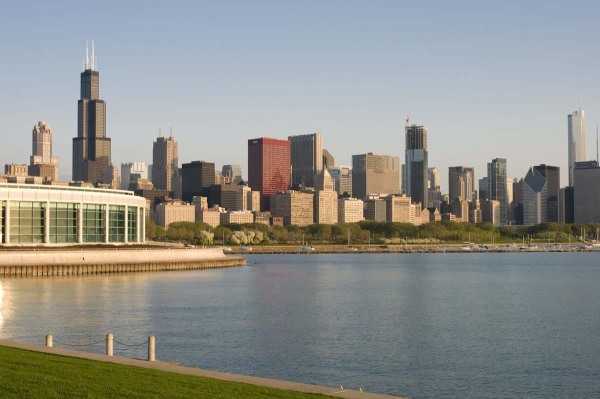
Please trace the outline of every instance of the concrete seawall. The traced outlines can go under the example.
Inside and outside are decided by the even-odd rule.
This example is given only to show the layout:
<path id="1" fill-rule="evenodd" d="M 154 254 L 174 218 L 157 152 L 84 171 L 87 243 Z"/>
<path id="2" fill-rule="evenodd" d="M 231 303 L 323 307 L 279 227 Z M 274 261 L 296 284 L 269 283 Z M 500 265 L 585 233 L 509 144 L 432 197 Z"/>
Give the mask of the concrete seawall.
<path id="1" fill-rule="evenodd" d="M 178 249 L 171 248 L 167 249 L 109 249 L 44 251 L 44 250 L 29 250 L 0 252 L 0 277 L 33 277 L 135 272 L 185 270 L 231 267 L 246 265 L 245 258 L 237 256 L 225 256 L 220 248 L 199 249 L 193 248 Z"/>

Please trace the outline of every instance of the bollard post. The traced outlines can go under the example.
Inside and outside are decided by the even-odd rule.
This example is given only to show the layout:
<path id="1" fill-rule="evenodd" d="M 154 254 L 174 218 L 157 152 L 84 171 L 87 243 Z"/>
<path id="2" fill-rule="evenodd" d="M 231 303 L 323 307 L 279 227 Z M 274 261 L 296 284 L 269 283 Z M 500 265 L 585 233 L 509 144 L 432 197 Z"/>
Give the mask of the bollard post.
<path id="1" fill-rule="evenodd" d="M 155 361 L 155 337 L 153 336 L 149 336 L 148 341 L 148 361 Z"/>
<path id="2" fill-rule="evenodd" d="M 113 335 L 112 333 L 108 333 L 106 336 L 106 355 L 109 356 L 113 356 L 113 346 L 114 348 L 113 339 Z"/>
<path id="3" fill-rule="evenodd" d="M 46 338 L 46 346 L 49 347 L 53 347 L 53 336 L 51 335 L 47 335 Z"/>

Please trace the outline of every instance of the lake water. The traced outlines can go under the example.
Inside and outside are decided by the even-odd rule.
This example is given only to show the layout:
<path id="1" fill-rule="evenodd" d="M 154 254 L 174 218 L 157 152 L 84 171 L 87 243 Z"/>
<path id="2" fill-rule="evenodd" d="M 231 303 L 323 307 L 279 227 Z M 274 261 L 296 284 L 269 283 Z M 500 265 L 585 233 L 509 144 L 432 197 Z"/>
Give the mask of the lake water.
<path id="1" fill-rule="evenodd" d="M 46 334 L 54 334 L 55 346 L 102 352 L 105 333 L 112 332 L 118 342 L 131 345 L 144 343 L 148 335 L 156 335 L 157 358 L 210 369 L 331 386 L 339 386 L 417 398 L 585 398 L 600 397 L 600 253 L 550 253 L 468 254 L 440 254 L 248 255 L 248 267 L 212 270 L 52 278 L 0 279 L 0 338 L 42 343 Z M 124 346 L 115 342 L 115 356 L 145 357 L 146 346 Z"/>

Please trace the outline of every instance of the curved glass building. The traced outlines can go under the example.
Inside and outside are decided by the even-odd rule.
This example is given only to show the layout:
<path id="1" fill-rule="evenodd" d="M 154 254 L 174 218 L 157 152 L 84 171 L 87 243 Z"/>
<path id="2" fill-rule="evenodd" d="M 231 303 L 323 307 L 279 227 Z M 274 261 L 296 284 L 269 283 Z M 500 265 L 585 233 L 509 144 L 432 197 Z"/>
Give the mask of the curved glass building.
<path id="1" fill-rule="evenodd" d="M 145 239 L 145 214 L 146 200 L 128 191 L 48 185 L 26 185 L 6 183 L 0 183 L 0 245 L 54 245 L 100 243 L 142 243 Z"/>

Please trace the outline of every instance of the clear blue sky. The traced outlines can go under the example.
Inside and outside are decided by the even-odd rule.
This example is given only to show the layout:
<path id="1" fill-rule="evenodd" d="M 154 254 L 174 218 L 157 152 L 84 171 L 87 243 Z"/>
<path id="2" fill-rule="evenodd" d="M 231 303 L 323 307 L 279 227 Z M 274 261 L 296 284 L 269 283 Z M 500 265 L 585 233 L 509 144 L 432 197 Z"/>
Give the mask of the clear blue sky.
<path id="1" fill-rule="evenodd" d="M 113 162 L 144 161 L 151 163 L 152 145 L 160 126 L 166 135 L 171 125 L 180 147 L 180 162 L 199 160 L 240 164 L 247 175 L 247 139 L 263 136 L 285 138 L 289 135 L 322 132 L 325 146 L 335 157 L 336 164 L 350 164 L 352 154 L 375 152 L 404 157 L 404 119 L 410 113 L 411 122 L 429 127 L 429 163 L 442 169 L 444 191 L 447 187 L 447 166 L 459 165 L 475 166 L 477 179 L 486 174 L 486 163 L 497 156 L 507 158 L 510 177 L 524 177 L 528 167 L 540 163 L 561 166 L 561 184 L 566 186 L 567 140 L 567 114 L 577 108 L 581 90 L 588 131 L 588 158 L 595 157 L 595 129 L 600 120 L 600 4 L 596 1 L 563 2 L 485 1 L 225 1 L 155 2 L 3 1 L 0 5 L 0 121 L 2 128 L 0 163 L 27 163 L 31 152 L 31 129 L 38 120 L 46 120 L 54 130 L 54 153 L 60 157 L 61 178 L 70 179 L 72 138 L 76 136 L 79 84 L 86 39 L 95 39 L 101 83 L 101 98 L 107 101 L 108 136 L 112 138 Z"/>

